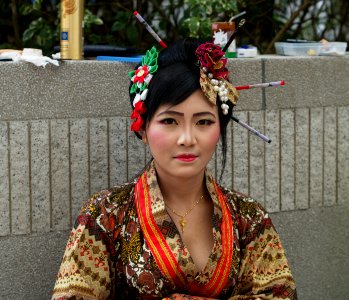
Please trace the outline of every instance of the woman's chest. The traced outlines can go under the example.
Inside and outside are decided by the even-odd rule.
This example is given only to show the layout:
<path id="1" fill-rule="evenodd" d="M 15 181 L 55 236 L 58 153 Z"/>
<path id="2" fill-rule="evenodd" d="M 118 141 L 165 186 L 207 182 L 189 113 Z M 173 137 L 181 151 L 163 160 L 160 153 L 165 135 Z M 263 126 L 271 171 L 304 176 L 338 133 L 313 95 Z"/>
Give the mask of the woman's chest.
<path id="1" fill-rule="evenodd" d="M 189 293 L 187 287 L 193 284 L 201 286 L 207 285 L 217 269 L 217 264 L 222 256 L 222 250 L 221 243 L 215 242 L 213 247 L 211 247 L 209 255 L 206 255 L 204 267 L 200 273 L 188 249 L 184 244 L 174 223 L 166 220 L 159 225 L 159 232 L 161 232 L 162 238 L 156 247 L 150 247 L 149 242 L 149 238 L 143 232 L 136 214 L 124 224 L 120 239 L 120 244 L 116 260 L 116 290 L 122 289 L 127 292 L 129 296 L 134 298 L 139 297 L 143 299 L 155 297 L 163 297 L 175 292 Z M 236 262 L 229 264 L 233 267 L 228 272 L 230 278 L 227 281 L 227 286 L 231 286 L 231 282 L 237 273 L 238 259 L 238 251 L 234 251 L 234 256 L 231 260 Z M 215 236 L 215 241 L 220 241 L 219 232 L 212 231 L 219 236 Z M 182 276 L 184 281 L 182 285 L 176 276 Z M 196 247 L 194 251 L 200 252 L 200 247 Z M 233 247 L 238 248 L 235 242 Z M 165 244 L 160 244 L 162 240 Z"/>

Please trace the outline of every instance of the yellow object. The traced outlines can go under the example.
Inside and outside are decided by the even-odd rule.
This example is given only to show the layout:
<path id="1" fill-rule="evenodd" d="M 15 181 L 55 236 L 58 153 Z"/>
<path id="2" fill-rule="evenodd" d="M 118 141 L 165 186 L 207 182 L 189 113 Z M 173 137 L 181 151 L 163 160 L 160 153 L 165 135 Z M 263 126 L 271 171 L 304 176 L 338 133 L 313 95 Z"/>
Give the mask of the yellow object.
<path id="1" fill-rule="evenodd" d="M 307 53 L 309 56 L 313 56 L 318 55 L 317 51 L 314 49 L 309 49 L 307 52 Z"/>
<path id="2" fill-rule="evenodd" d="M 79 60 L 83 58 L 83 27 L 84 5 L 84 0 L 61 0 L 61 28 L 60 45 L 61 59 L 66 59 Z"/>

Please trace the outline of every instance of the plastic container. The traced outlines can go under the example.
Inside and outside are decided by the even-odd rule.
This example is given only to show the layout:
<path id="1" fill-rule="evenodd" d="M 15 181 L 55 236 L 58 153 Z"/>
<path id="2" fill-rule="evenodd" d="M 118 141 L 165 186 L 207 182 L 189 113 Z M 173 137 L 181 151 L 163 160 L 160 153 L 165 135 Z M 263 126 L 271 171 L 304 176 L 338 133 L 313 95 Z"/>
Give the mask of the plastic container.
<path id="1" fill-rule="evenodd" d="M 276 53 L 280 55 L 291 56 L 316 56 L 320 54 L 320 49 L 321 51 L 322 44 L 314 42 L 315 43 L 295 43 L 281 42 L 277 42 L 279 43 L 275 43 L 275 45 Z"/>
<path id="2" fill-rule="evenodd" d="M 347 43 L 345 42 L 328 42 L 330 43 L 326 43 L 322 44 L 319 55 L 325 55 L 336 56 L 345 55 L 347 46 Z"/>
<path id="3" fill-rule="evenodd" d="M 291 56 L 308 56 L 329 55 L 336 56 L 341 55 L 345 55 L 346 51 L 347 43 L 345 42 L 329 42 L 325 43 L 315 42 L 298 42 L 294 43 L 290 42 L 279 42 L 275 44 L 276 53 L 280 55 Z"/>

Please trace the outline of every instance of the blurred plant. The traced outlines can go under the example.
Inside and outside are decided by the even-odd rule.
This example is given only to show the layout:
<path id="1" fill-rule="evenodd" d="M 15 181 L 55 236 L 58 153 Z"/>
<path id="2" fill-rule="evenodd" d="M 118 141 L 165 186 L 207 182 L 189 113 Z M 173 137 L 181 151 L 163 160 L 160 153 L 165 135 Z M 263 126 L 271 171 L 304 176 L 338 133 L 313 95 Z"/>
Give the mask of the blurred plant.
<path id="1" fill-rule="evenodd" d="M 243 2 L 240 0 L 223 1 L 221 0 L 185 0 L 185 6 L 184 19 L 182 25 L 183 29 L 187 31 L 187 36 L 198 38 L 209 39 L 212 35 L 211 29 L 211 25 L 213 21 L 227 21 L 234 15 L 238 12 L 238 2 Z"/>
<path id="2" fill-rule="evenodd" d="M 16 44 L 16 38 L 18 42 L 19 42 L 21 38 L 19 32 L 15 33 L 15 28 L 13 28 L 12 24 L 13 14 L 11 11 L 11 3 L 4 1 L 0 1 L 0 29 L 1 27 L 0 34 L 0 49 L 7 48 L 11 48 L 13 44 Z"/>
<path id="3" fill-rule="evenodd" d="M 261 53 L 274 53 L 274 42 L 290 39 L 302 39 L 318 41 L 324 38 L 330 41 L 347 41 L 349 38 L 349 2 L 345 0 L 245 0 L 244 5 L 238 7 L 242 10 L 247 10 L 246 16 L 247 20 L 239 36 L 240 44 L 252 44 L 258 47 Z"/>
<path id="4" fill-rule="evenodd" d="M 95 26 L 88 30 L 85 29 L 85 44 L 98 44 L 117 45 L 124 46 L 134 42 L 135 38 L 134 36 L 136 31 L 134 24 L 132 24 L 132 15 L 129 8 L 132 4 L 128 1 L 86 1 L 85 7 L 91 12 L 91 14 L 99 18 L 103 22 L 99 26 Z"/>
<path id="5" fill-rule="evenodd" d="M 324 1 L 307 0 L 302 2 L 298 0 L 294 0 L 291 2 L 283 0 L 277 0 L 275 12 L 275 18 L 279 24 L 283 24 L 287 25 L 283 32 L 286 37 L 311 40 L 320 40 L 324 38 L 331 40 L 344 40 L 349 38 L 349 2 L 341 0 L 322 0 Z M 292 19 L 292 24 L 288 21 Z"/>
<path id="6" fill-rule="evenodd" d="M 98 43 L 98 39 L 92 33 L 93 29 L 97 26 L 99 26 L 103 25 L 103 20 L 92 13 L 89 9 L 85 8 L 84 11 L 84 20 L 83 18 L 84 26 L 84 39 L 85 43 L 97 44 Z M 59 20 L 60 18 L 60 13 L 59 15 Z"/>
<path id="7" fill-rule="evenodd" d="M 252 44 L 258 47 L 261 53 L 269 53 L 274 51 L 273 46 L 275 42 L 286 38 L 316 40 L 323 38 L 330 40 L 345 41 L 349 40 L 349 1 L 343 0 L 188 0 L 169 0 L 165 1 L 157 0 L 140 1 L 118 0 L 105 1 L 99 0 L 85 0 L 85 28 L 84 32 L 85 44 L 99 44 L 138 48 L 142 52 L 154 44 L 154 39 L 140 23 L 133 17 L 133 11 L 137 10 L 163 39 L 168 44 L 181 37 L 198 37 L 206 39 L 211 37 L 211 21 L 226 21 L 239 12 L 246 10 L 246 22 L 237 38 L 238 45 L 245 44 Z M 59 0 L 0 0 L 0 48 L 8 48 L 21 49 L 25 47 L 32 47 L 41 48 L 47 54 L 52 54 L 54 45 L 59 45 Z"/>
<path id="8" fill-rule="evenodd" d="M 55 4 L 51 2 L 48 6 L 43 6 L 43 0 L 34 0 L 32 4 L 25 3 L 20 6 L 20 14 L 24 16 L 31 15 L 34 19 L 30 23 L 27 29 L 23 33 L 23 47 L 30 47 L 42 49 L 44 53 L 52 53 L 55 45 L 59 45 L 60 27 L 60 4 Z M 87 9 L 84 10 L 84 35 L 94 38 L 88 34 L 91 31 L 92 25 L 102 25 L 103 21 L 92 13 Z"/>
<path id="9" fill-rule="evenodd" d="M 52 53 L 55 45 L 59 45 L 60 19 L 60 6 L 59 1 L 50 1 L 36 0 L 28 1 L 12 0 L 11 3 L 5 0 L 1 5 L 6 9 L 6 4 L 11 8 L 12 16 L 12 26 L 14 33 L 19 32 L 19 39 L 8 39 L 8 42 L 0 45 L 0 48 L 13 48 L 20 49 L 24 47 L 39 48 L 46 54 Z M 100 25 L 104 23 L 100 18 L 93 14 L 87 9 L 85 9 L 84 19 L 85 33 L 88 37 L 87 42 L 91 36 L 89 34 L 93 28 L 93 25 Z"/>
<path id="10" fill-rule="evenodd" d="M 246 20 L 246 22 L 239 33 L 237 37 L 237 44 L 239 45 L 250 44 L 258 47 L 259 51 L 263 53 L 264 49 L 268 46 L 270 42 L 278 31 L 277 25 L 274 19 L 274 9 L 275 7 L 274 0 L 246 0 L 242 3 L 239 3 L 239 11 L 246 11 L 246 15 L 244 17 Z"/>
<path id="11" fill-rule="evenodd" d="M 28 28 L 24 30 L 22 37 L 23 47 L 27 47 L 36 48 L 42 49 L 44 53 L 46 53 L 53 50 L 53 46 L 56 44 L 59 37 L 59 26 L 58 20 L 55 16 L 57 8 L 53 5 L 51 3 L 44 5 L 42 0 L 36 0 L 31 4 L 27 3 L 23 3 L 19 8 L 19 14 L 22 16 L 26 16 L 30 17 L 30 22 Z"/>
<path id="12" fill-rule="evenodd" d="M 132 13 L 136 9 L 166 43 L 170 43 L 180 37 L 184 36 L 181 25 L 183 18 L 185 9 L 184 6 L 184 0 L 170 0 L 166 1 L 154 0 L 148 1 L 137 1 L 137 5 L 135 7 L 131 7 L 130 10 L 132 17 L 132 23 L 137 32 L 135 43 L 133 45 L 141 49 L 151 48 L 148 46 L 154 45 L 154 39 L 148 32 L 143 25 L 136 21 Z"/>

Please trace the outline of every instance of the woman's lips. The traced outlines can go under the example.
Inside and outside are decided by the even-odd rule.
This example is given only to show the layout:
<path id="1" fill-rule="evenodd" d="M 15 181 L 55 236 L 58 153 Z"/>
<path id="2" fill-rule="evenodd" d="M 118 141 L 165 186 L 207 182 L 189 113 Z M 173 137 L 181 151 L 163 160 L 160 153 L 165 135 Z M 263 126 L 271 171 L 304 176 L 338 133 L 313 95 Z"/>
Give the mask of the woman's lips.
<path id="1" fill-rule="evenodd" d="M 191 162 L 195 160 L 197 157 L 196 155 L 190 154 L 182 154 L 184 155 L 179 155 L 175 157 L 177 159 L 181 161 L 187 162 Z"/>

